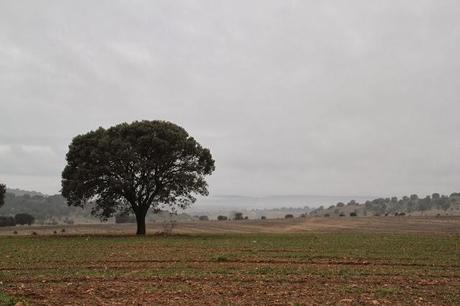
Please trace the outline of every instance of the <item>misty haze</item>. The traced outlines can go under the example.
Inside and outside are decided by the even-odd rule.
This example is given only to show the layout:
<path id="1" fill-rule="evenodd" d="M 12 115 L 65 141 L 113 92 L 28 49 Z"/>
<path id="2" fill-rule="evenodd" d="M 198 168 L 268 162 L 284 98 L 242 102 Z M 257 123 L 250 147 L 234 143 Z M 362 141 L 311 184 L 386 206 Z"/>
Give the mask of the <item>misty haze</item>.
<path id="1" fill-rule="evenodd" d="M 427 0 L 387 1 L 212 0 L 108 1 L 0 1 L 0 305 L 207 305 L 403 305 L 457 305 L 460 300 L 460 117 L 460 2 Z"/>

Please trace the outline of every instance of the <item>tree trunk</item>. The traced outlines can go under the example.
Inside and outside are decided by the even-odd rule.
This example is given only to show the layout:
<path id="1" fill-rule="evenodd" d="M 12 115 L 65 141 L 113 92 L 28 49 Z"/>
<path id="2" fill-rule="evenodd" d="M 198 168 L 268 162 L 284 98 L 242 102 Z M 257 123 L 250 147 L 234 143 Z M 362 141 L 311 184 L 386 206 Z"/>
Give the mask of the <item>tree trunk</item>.
<path id="1" fill-rule="evenodd" d="M 140 211 L 138 212 L 136 212 L 137 230 L 136 235 L 144 235 L 146 234 L 146 230 L 145 217 L 146 214 Z"/>

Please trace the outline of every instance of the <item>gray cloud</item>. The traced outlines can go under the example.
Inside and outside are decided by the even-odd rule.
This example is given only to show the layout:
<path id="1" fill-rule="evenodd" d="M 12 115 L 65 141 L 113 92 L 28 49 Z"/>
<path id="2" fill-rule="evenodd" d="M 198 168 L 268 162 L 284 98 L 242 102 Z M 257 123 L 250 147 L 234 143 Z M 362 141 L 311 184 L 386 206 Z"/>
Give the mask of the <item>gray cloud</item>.
<path id="1" fill-rule="evenodd" d="M 255 195 L 278 194 L 380 195 L 458 191 L 460 178 L 459 103 L 460 4 L 456 1 L 415 0 L 407 1 L 280 1 L 164 1 L 5 1 L 0 4 L 0 179 L 12 186 L 57 193 L 67 146 L 74 135 L 96 128 L 139 119 L 166 119 L 182 125 L 203 144 L 210 147 L 217 162 L 217 171 L 209 180 L 212 194 L 246 194 Z"/>

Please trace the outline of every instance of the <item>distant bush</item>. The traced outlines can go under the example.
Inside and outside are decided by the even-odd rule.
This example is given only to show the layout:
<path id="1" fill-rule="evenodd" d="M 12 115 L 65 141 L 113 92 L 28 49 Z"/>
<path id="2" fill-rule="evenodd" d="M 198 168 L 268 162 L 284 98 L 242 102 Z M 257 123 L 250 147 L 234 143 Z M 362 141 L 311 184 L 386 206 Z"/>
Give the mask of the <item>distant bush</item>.
<path id="1" fill-rule="evenodd" d="M 169 214 L 169 218 L 165 218 L 162 223 L 162 227 L 163 229 L 162 234 L 164 234 L 168 235 L 172 234 L 173 230 L 176 226 L 177 225 L 177 221 L 178 220 L 174 219 L 174 214 Z"/>
<path id="2" fill-rule="evenodd" d="M 261 216 L 261 220 L 266 220 L 266 216 Z"/>
<path id="3" fill-rule="evenodd" d="M 350 217 L 356 217 L 357 215 L 357 213 L 355 212 L 351 212 L 350 215 Z"/>
<path id="4" fill-rule="evenodd" d="M 286 219 L 294 218 L 295 217 L 291 214 L 286 214 L 285 216 L 285 220 Z"/>
<path id="5" fill-rule="evenodd" d="M 125 215 L 119 215 L 115 217 L 115 223 L 119 224 L 124 223 L 136 223 L 136 219 L 135 216 Z"/>
<path id="6" fill-rule="evenodd" d="M 16 224 L 14 217 L 12 217 L 0 216 L 0 227 L 11 226 L 15 226 Z"/>
<path id="7" fill-rule="evenodd" d="M 203 216 L 199 216 L 199 220 L 202 221 L 208 221 L 209 219 L 209 217 L 205 215 L 201 215 Z"/>
<path id="8" fill-rule="evenodd" d="M 346 205 L 344 203 L 340 202 L 339 203 L 338 202 L 336 206 L 339 207 L 343 207 Z"/>
<path id="9" fill-rule="evenodd" d="M 5 201 L 6 187 L 4 184 L 0 184 L 0 207 L 2 207 L 3 206 Z"/>
<path id="10" fill-rule="evenodd" d="M 19 213 L 21 214 L 16 214 L 14 218 L 15 219 L 15 223 L 21 225 L 30 225 L 34 223 L 35 219 L 32 215 L 25 213 Z"/>
<path id="11" fill-rule="evenodd" d="M 68 218 L 66 217 L 63 221 L 65 224 L 72 225 L 74 224 L 74 220 L 70 218 Z"/>
<path id="12" fill-rule="evenodd" d="M 344 217 L 345 215 L 346 214 L 342 212 L 338 215 L 341 217 Z"/>
<path id="13" fill-rule="evenodd" d="M 248 216 L 246 216 L 245 215 L 244 220 L 248 220 Z"/>
<path id="14" fill-rule="evenodd" d="M 347 206 L 351 206 L 358 205 L 358 204 L 355 200 L 351 200 L 348 204 L 347 202 Z"/>
<path id="15" fill-rule="evenodd" d="M 59 223 L 52 217 L 49 219 L 45 220 L 44 224 L 47 225 L 56 225 Z"/>
<path id="16" fill-rule="evenodd" d="M 220 215 L 217 217 L 217 220 L 221 221 L 225 221 L 229 219 L 227 218 L 229 217 Z"/>
<path id="17" fill-rule="evenodd" d="M 324 214 L 324 217 L 330 217 L 330 215 L 331 214 L 328 213 Z"/>
<path id="18" fill-rule="evenodd" d="M 243 217 L 243 213 L 239 212 L 237 212 L 234 214 L 234 218 L 232 219 L 237 220 L 241 220 L 245 219 Z"/>

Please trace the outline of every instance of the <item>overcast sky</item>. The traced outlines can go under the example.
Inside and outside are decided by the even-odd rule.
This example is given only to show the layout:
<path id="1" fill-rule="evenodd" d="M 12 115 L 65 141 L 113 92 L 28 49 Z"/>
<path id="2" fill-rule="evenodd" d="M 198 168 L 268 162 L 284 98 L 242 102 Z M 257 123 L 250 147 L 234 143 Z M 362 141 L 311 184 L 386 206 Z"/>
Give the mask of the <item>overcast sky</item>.
<path id="1" fill-rule="evenodd" d="M 74 136 L 102 126 L 107 127 L 125 121 L 163 119 L 180 124 L 203 145 L 210 148 L 216 161 L 216 171 L 209 179 L 211 194 L 269 195 L 276 194 L 369 195 L 373 196 L 460 192 L 460 0 L 330 1 L 285 0 L 133 1 L 32 1 L 1 0 L 0 5 L 0 180 L 9 186 L 51 193 L 60 191 L 60 174 L 64 166 L 67 147 Z"/>

